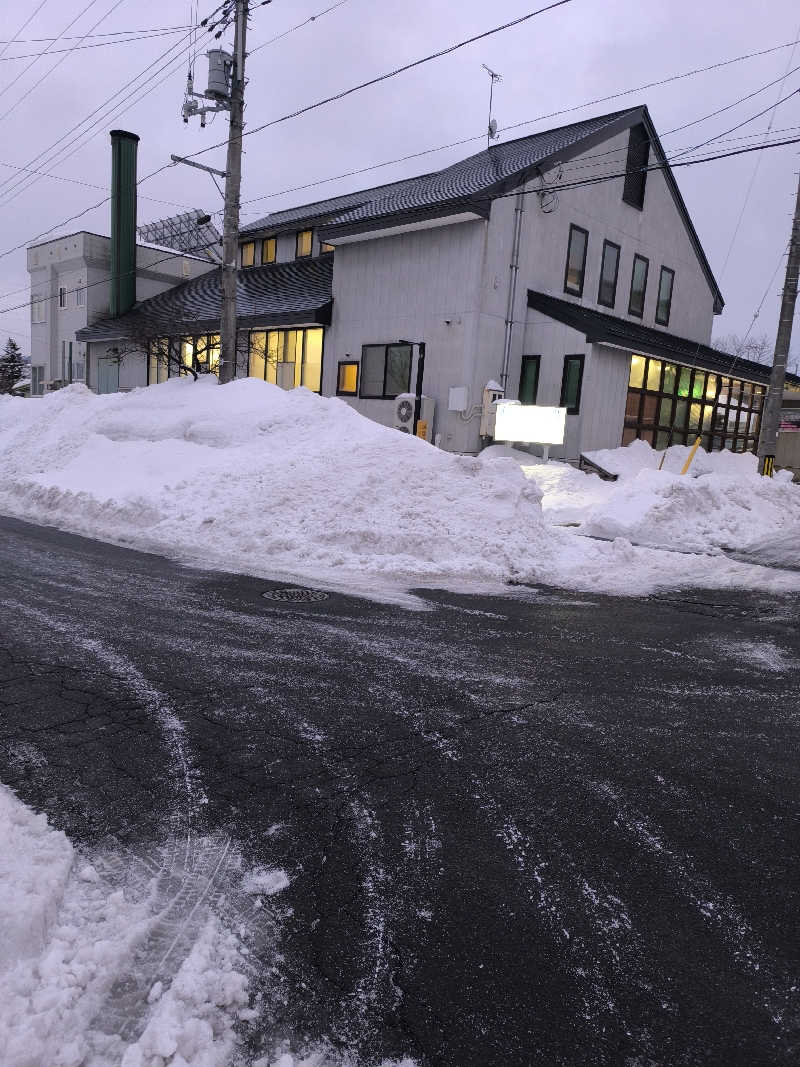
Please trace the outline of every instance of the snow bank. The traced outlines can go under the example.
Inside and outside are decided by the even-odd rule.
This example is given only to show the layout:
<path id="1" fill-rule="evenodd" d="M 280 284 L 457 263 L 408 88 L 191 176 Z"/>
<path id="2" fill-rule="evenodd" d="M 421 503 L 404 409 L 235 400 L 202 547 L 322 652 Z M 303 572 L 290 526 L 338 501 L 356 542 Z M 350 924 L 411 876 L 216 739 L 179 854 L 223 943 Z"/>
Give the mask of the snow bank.
<path id="1" fill-rule="evenodd" d="M 210 914 L 203 917 L 186 958 L 175 963 L 175 971 L 163 980 L 135 995 L 144 975 L 132 971 L 134 958 L 145 971 L 152 961 L 142 958 L 142 950 L 163 916 L 163 901 L 139 887 L 110 885 L 91 863 L 77 863 L 73 847 L 62 833 L 51 828 L 44 815 L 36 814 L 0 785 L 0 1048 L 2 1067 L 214 1067 L 227 1065 L 235 1049 L 234 1023 L 247 1001 L 247 987 L 237 940 Z"/>
<path id="2" fill-rule="evenodd" d="M 763 540 L 795 536 L 800 543 L 800 486 L 794 485 L 788 472 L 779 472 L 773 480 L 758 475 L 756 455 L 745 453 L 697 451 L 687 476 L 679 474 L 690 452 L 689 446 L 674 446 L 661 453 L 654 450 L 644 441 L 634 441 L 627 447 L 591 453 L 590 458 L 619 477 L 618 483 L 606 483 L 604 498 L 584 510 L 582 531 L 608 537 L 623 536 L 638 543 L 675 546 L 700 551 L 719 548 L 746 551 Z M 663 469 L 657 469 L 663 457 Z"/>
<path id="3" fill-rule="evenodd" d="M 0 397 L 0 509 L 16 516 L 203 565 L 382 596 L 414 586 L 493 588 L 510 580 L 554 584 L 582 590 L 636 595 L 679 585 L 799 587 L 800 579 L 771 577 L 734 563 L 696 567 L 631 548 L 629 541 L 675 536 L 686 486 L 676 488 L 663 508 L 655 485 L 647 486 L 648 501 L 620 500 L 624 506 L 604 516 L 606 486 L 562 464 L 521 465 L 518 455 L 455 456 L 360 416 L 343 402 L 298 389 L 287 392 L 250 378 L 220 387 L 212 377 L 197 381 L 178 379 L 127 394 L 97 396 L 78 384 L 34 401 Z M 552 521 L 584 523 L 590 511 L 598 534 L 622 538 L 610 546 L 552 528 Z M 659 530 L 651 518 L 655 509 L 661 517 Z"/>
<path id="4" fill-rule="evenodd" d="M 73 386 L 34 402 L 17 401 L 0 406 L 0 448 L 4 454 L 0 505 L 18 516 L 51 523 L 85 534 L 206 561 L 260 570 L 323 575 L 344 572 L 429 577 L 462 576 L 499 581 L 528 573 L 552 551 L 552 540 L 542 520 L 538 492 L 511 460 L 488 467 L 477 459 L 454 456 L 361 417 L 340 400 L 322 398 L 301 388 L 288 392 L 250 378 L 220 388 L 212 378 L 195 382 L 180 379 L 130 393 L 98 397 L 82 386 Z"/>

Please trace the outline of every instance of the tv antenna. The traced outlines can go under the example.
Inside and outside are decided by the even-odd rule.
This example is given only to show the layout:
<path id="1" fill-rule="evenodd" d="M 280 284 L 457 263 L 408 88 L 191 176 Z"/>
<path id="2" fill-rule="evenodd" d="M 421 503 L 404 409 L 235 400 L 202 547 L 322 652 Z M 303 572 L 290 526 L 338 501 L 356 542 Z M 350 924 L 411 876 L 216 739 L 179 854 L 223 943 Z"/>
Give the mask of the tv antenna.
<path id="1" fill-rule="evenodd" d="M 493 95 L 494 84 L 502 81 L 502 75 L 494 71 L 485 64 L 482 64 L 483 69 L 486 71 L 490 78 L 489 109 L 489 119 L 487 133 L 487 148 L 491 146 L 491 141 L 498 139 L 499 135 L 497 131 L 497 121 L 492 117 Z"/>

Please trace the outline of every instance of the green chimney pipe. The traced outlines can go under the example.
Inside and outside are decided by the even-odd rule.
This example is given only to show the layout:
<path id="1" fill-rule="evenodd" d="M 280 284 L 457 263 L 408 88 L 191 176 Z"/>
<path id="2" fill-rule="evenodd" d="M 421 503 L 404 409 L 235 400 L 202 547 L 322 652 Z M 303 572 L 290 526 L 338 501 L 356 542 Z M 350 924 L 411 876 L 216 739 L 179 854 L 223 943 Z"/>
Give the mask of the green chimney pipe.
<path id="1" fill-rule="evenodd" d="M 114 130 L 110 133 L 112 146 L 111 246 L 111 276 L 110 313 L 113 318 L 119 316 L 130 310 L 136 301 L 137 146 L 140 137 L 124 130 Z"/>

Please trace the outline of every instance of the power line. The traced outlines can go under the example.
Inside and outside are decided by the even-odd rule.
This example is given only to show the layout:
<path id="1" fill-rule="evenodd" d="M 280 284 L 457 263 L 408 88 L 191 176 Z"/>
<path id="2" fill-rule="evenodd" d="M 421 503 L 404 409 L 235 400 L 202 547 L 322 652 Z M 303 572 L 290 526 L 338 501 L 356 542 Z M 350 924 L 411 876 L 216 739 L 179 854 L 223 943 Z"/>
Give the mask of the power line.
<path id="1" fill-rule="evenodd" d="M 62 35 L 55 37 L 46 37 L 22 39 L 15 37 L 7 41 L 0 41 L 0 44 L 8 44 L 15 43 L 19 44 L 42 43 L 53 41 L 83 40 L 88 38 L 111 37 L 126 34 L 145 34 L 163 32 L 175 32 L 187 30 L 192 28 L 189 24 L 177 26 L 153 27 L 126 30 L 110 31 L 103 33 L 90 33 L 83 35 L 70 36 Z M 48 1 L 42 0 L 34 15 Z M 32 15 L 25 24 L 26 26 L 34 16 Z"/>
<path id="2" fill-rule="evenodd" d="M 109 40 L 88 44 L 76 45 L 69 48 L 35 53 L 30 53 L 14 56 L 6 56 L 0 60 L 2 62 L 11 62 L 34 57 L 38 58 L 48 55 L 68 54 L 82 50 L 93 49 L 128 43 L 171 35 L 181 32 L 181 30 L 165 30 L 147 33 L 137 36 L 130 36 L 117 40 Z"/>
<path id="3" fill-rule="evenodd" d="M 760 155 L 756 160 L 745 194 L 741 209 L 735 225 L 734 230 L 723 264 L 720 277 L 724 276 L 736 241 L 760 166 L 761 160 Z M 783 91 L 783 86 L 790 73 L 789 69 L 793 61 L 797 43 L 796 39 L 787 66 L 787 70 L 778 93 Z M 774 118 L 774 110 L 767 127 L 766 133 L 770 132 Z M 800 24 L 794 37 L 800 37 Z M 779 105 L 776 101 L 775 108 Z"/>
<path id="4" fill-rule="evenodd" d="M 0 50 L 0 56 L 2 56 L 11 44 L 16 43 L 18 40 L 19 36 L 30 23 L 34 19 L 41 9 L 47 2 L 47 0 L 41 0 L 41 1 L 33 12 L 28 17 L 21 27 L 15 34 L 13 38 L 7 41 L 2 42 L 4 46 L 2 50 Z"/>
<path id="5" fill-rule="evenodd" d="M 761 151 L 800 143 L 800 136 L 789 139 L 735 149 L 692 160 L 681 160 L 675 163 L 675 167 L 685 167 L 697 165 L 756 151 Z M 548 186 L 548 190 L 561 191 L 610 181 L 625 177 L 628 171 L 624 170 L 613 174 L 597 176 L 559 185 Z M 467 199 L 501 199 L 523 195 L 538 195 L 538 189 L 516 191 L 487 198 L 464 198 Z M 662 163 L 640 168 L 635 172 L 665 170 L 671 166 L 669 159 Z M 0 309 L 0 314 L 9 313 L 30 306 L 30 300 L 14 306 Z M 65 221 L 62 225 L 106 203 L 109 198 L 108 198 Z M 139 181 L 144 182 L 167 167 L 165 165 L 144 177 Z M 0 254 L 0 258 L 24 246 L 19 245 Z M 45 236 L 49 230 L 39 236 Z"/>
<path id="6" fill-rule="evenodd" d="M 248 51 L 248 58 L 262 49 L 284 38 L 293 32 L 300 29 L 309 24 L 312 23 L 326 14 L 346 4 L 350 0 L 338 0 L 338 2 L 315 14 L 310 16 L 303 21 Z"/>
<path id="7" fill-rule="evenodd" d="M 193 36 L 191 30 L 184 38 L 170 46 L 140 72 L 129 80 L 119 89 L 49 146 L 27 161 L 27 168 L 47 155 L 43 165 L 53 164 L 57 159 L 61 163 L 70 156 L 64 154 L 77 142 L 81 142 L 74 148 L 77 152 L 87 141 L 86 135 L 93 128 L 100 127 L 115 109 L 116 105 L 109 108 L 111 102 L 122 95 L 130 87 L 145 77 L 150 70 L 177 49 L 181 49 L 178 55 L 167 61 L 167 66 L 182 59 L 192 46 L 181 47 Z M 17 194 L 30 188 L 37 180 L 14 179 L 8 178 L 0 184 L 0 196 L 6 197 L 5 203 L 10 202 Z M 210 30 L 207 25 L 224 6 L 223 2 L 200 23 Z M 81 133 L 76 133 L 81 127 L 86 125 L 93 116 L 99 116 Z M 118 114 L 123 113 L 139 101 L 133 99 Z M 139 99 L 151 92 L 159 83 L 151 84 Z M 68 142 L 56 151 L 57 147 L 64 141 Z M 139 86 L 133 93 L 140 92 L 143 86 Z M 75 136 L 67 140 L 74 132 Z"/>
<path id="8" fill-rule="evenodd" d="M 433 60 L 443 57 L 478 41 L 519 25 L 539 15 L 571 2 L 573 0 L 554 0 L 554 2 L 527 14 L 459 42 L 439 51 L 418 59 L 309 105 L 298 109 L 288 114 L 244 132 L 243 137 L 249 136 L 348 96 L 360 90 L 390 79 Z M 191 158 L 223 146 L 227 143 L 223 141 L 193 153 L 186 158 Z"/>
<path id="9" fill-rule="evenodd" d="M 22 78 L 38 63 L 40 58 L 47 53 L 47 50 L 42 54 L 32 59 L 31 63 L 6 86 L 0 92 L 0 98 L 18 81 Z M 99 0 L 90 0 L 81 10 L 67 25 L 62 32 L 66 32 L 70 28 L 83 17 L 83 15 Z M 24 94 L 9 108 L 0 116 L 0 121 L 5 118 L 14 111 L 21 101 L 26 98 Z M 53 67 L 48 73 L 52 73 Z M 59 39 L 55 37 L 55 42 Z"/>
<path id="10" fill-rule="evenodd" d="M 457 140 L 382 162 L 303 184 L 243 201 L 243 205 L 315 187 L 333 181 L 356 176 L 374 170 L 415 159 L 440 151 L 483 140 L 484 135 L 480 134 Z M 779 81 L 785 82 L 786 74 L 724 106 L 698 118 L 667 131 L 662 136 L 667 137 L 716 116 L 761 93 Z M 764 52 L 757 52 L 714 63 L 707 67 L 661 79 L 657 84 L 664 84 L 765 54 Z M 599 101 L 593 100 L 560 111 L 539 116 L 500 128 L 498 132 L 506 132 L 550 118 L 580 110 Z M 640 91 L 648 86 L 622 90 L 602 98 L 605 102 Z M 616 154 L 627 151 L 627 146 L 582 157 L 587 159 Z M 765 50 L 771 52 L 791 46 L 797 42 L 790 42 Z M 722 139 L 723 134 L 710 140 Z"/>
<path id="11" fill-rule="evenodd" d="M 696 151 L 734 131 L 758 119 L 771 110 L 773 114 L 778 106 L 796 96 L 800 93 L 800 89 L 795 89 L 791 93 L 779 100 L 774 104 L 728 129 L 724 131 L 719 135 L 708 139 L 680 154 L 688 154 Z"/>

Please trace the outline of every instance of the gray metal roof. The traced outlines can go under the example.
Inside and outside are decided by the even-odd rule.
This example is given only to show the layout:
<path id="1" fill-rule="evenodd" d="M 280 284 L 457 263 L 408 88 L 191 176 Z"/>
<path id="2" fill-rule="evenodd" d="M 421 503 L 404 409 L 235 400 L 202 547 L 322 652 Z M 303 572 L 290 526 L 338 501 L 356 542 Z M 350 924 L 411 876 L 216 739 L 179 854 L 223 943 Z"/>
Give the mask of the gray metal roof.
<path id="1" fill-rule="evenodd" d="M 575 146 L 625 117 L 638 118 L 642 108 L 631 108 L 573 123 L 563 127 L 496 144 L 439 171 L 272 213 L 245 227 L 241 233 L 274 232 L 308 222 L 327 223 L 331 226 L 352 221 L 448 203 L 484 194 L 557 153 Z"/>
<path id="2" fill-rule="evenodd" d="M 244 269 L 238 273 L 237 308 L 240 328 L 271 327 L 330 321 L 332 257 L 326 256 Z M 78 341 L 96 341 L 163 336 L 219 331 L 221 298 L 221 270 L 214 270 L 139 303 L 127 313 L 115 319 L 104 319 L 77 332 Z"/>
<path id="3" fill-rule="evenodd" d="M 588 343 L 609 344 L 637 353 L 656 356 L 666 360 L 762 384 L 769 384 L 771 366 L 736 357 L 707 345 L 672 334 L 661 328 L 651 327 L 599 311 L 593 308 L 534 290 L 528 290 L 528 307 L 583 333 Z M 790 385 L 800 385 L 800 377 L 789 373 L 786 377 Z"/>

